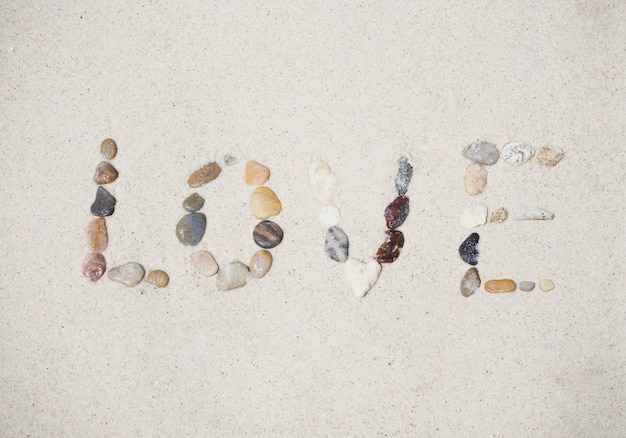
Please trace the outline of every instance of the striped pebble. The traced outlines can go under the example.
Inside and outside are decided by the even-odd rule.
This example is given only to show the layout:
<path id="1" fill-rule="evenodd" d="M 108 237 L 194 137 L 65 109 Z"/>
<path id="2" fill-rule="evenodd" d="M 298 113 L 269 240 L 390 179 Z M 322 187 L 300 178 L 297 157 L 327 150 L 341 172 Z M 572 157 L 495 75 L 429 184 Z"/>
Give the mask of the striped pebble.
<path id="1" fill-rule="evenodd" d="M 284 234 L 282 228 L 274 222 L 267 220 L 265 220 L 258 223 L 253 230 L 253 241 L 260 247 L 266 249 L 270 249 L 279 245 L 282 241 Z"/>

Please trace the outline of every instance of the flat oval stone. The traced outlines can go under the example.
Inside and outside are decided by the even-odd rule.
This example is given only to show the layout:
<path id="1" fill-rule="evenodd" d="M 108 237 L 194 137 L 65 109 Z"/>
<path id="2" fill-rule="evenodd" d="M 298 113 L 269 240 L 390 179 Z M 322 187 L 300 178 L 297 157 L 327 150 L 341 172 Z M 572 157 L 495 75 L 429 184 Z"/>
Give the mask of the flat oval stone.
<path id="1" fill-rule="evenodd" d="M 100 253 L 91 253 L 86 256 L 82 266 L 82 275 L 94 282 L 98 280 L 102 277 L 106 270 L 106 262 L 104 256 Z"/>
<path id="2" fill-rule="evenodd" d="M 206 276 L 211 276 L 215 275 L 219 271 L 219 267 L 215 259 L 212 254 L 208 251 L 204 250 L 193 252 L 192 257 L 192 263 L 197 272 L 201 275 Z"/>
<path id="3" fill-rule="evenodd" d="M 97 165 L 93 180 L 98 185 L 111 183 L 115 181 L 119 175 L 118 172 L 112 164 L 106 161 L 102 161 Z"/>
<path id="4" fill-rule="evenodd" d="M 261 185 L 265 183 L 270 177 L 270 170 L 266 166 L 256 161 L 252 160 L 247 162 L 246 166 L 245 175 L 245 180 L 246 184 L 251 185 Z"/>
<path id="5" fill-rule="evenodd" d="M 260 248 L 270 249 L 276 247 L 282 242 L 284 235 L 282 228 L 274 222 L 268 220 L 264 220 L 256 225 L 253 231 L 253 240 Z"/>
<path id="6" fill-rule="evenodd" d="M 473 267 L 473 268 L 468 269 L 461 282 L 460 287 L 460 292 L 464 297 L 468 297 L 474 294 L 481 284 L 481 280 L 477 269 Z"/>
<path id="7" fill-rule="evenodd" d="M 225 291 L 230 290 L 244 286 L 246 284 L 249 272 L 248 267 L 240 262 L 236 261 L 228 264 L 222 267 L 219 272 L 216 279 L 216 286 L 218 290 Z"/>
<path id="8" fill-rule="evenodd" d="M 404 237 L 402 232 L 397 230 L 385 230 L 386 237 L 384 242 L 378 249 L 374 257 L 375 260 L 380 263 L 393 263 L 399 256 L 404 244 Z"/>
<path id="9" fill-rule="evenodd" d="M 222 169 L 217 162 L 211 162 L 206 165 L 198 169 L 189 177 L 188 182 L 189 187 L 194 188 L 201 186 L 210 182 L 216 179 L 220 174 Z"/>
<path id="10" fill-rule="evenodd" d="M 140 264 L 135 262 L 128 262 L 128 263 L 121 265 L 110 270 L 108 274 L 109 279 L 120 283 L 128 287 L 133 287 L 140 283 L 144 277 L 145 273 L 144 267 Z"/>
<path id="11" fill-rule="evenodd" d="M 344 231 L 338 226 L 333 226 L 327 229 L 325 240 L 325 251 L 328 257 L 336 262 L 343 263 L 348 259 L 349 249 L 349 242 L 348 237 Z"/>
<path id="12" fill-rule="evenodd" d="M 193 194 L 187 197 L 183 202 L 183 208 L 187 211 L 193 213 L 199 210 L 203 207 L 205 202 L 204 198 L 197 193 L 193 193 Z"/>
<path id="13" fill-rule="evenodd" d="M 532 158 L 534 154 L 534 149 L 530 146 L 524 144 L 520 142 L 510 142 L 503 147 L 501 155 L 502 159 L 509 164 L 518 166 L 524 164 Z"/>
<path id="14" fill-rule="evenodd" d="M 471 195 L 477 195 L 483 191 L 487 183 L 487 171 L 480 165 L 476 163 L 471 163 L 467 168 L 465 173 L 464 180 L 465 188 L 467 193 Z"/>
<path id="15" fill-rule="evenodd" d="M 492 223 L 501 223 L 505 221 L 508 217 L 508 212 L 505 208 L 501 207 L 496 210 L 492 212 L 490 219 L 491 224 Z"/>
<path id="16" fill-rule="evenodd" d="M 160 270 L 154 270 L 149 273 L 147 277 L 147 282 L 159 288 L 166 287 L 169 283 L 169 276 L 164 271 Z"/>
<path id="17" fill-rule="evenodd" d="M 487 219 L 488 211 L 487 207 L 483 205 L 477 205 L 472 207 L 466 208 L 462 213 L 459 220 L 460 225 L 464 227 L 469 229 L 485 224 Z"/>
<path id="18" fill-rule="evenodd" d="M 477 265 L 478 261 L 479 253 L 478 249 L 479 237 L 478 233 L 472 233 L 463 241 L 459 248 L 459 254 L 462 260 L 467 263 L 473 266 Z"/>
<path id="19" fill-rule="evenodd" d="M 540 290 L 544 292 L 548 292 L 554 289 L 555 285 L 553 281 L 548 279 L 543 279 L 539 281 L 539 286 Z"/>
<path id="20" fill-rule="evenodd" d="M 462 155 L 466 158 L 478 164 L 489 166 L 495 164 L 498 160 L 499 156 L 499 152 L 494 144 L 487 142 L 476 142 L 469 145 L 463 150 Z"/>
<path id="21" fill-rule="evenodd" d="M 320 160 L 313 162 L 309 168 L 309 181 L 313 194 L 317 200 L 323 204 L 332 204 L 334 197 L 340 192 L 340 185 L 337 177 L 326 162 Z"/>
<path id="22" fill-rule="evenodd" d="M 250 206 L 252 214 L 258 219 L 262 220 L 279 214 L 282 208 L 280 201 L 275 193 L 270 188 L 263 186 L 255 189 L 252 193 L 250 199 Z"/>
<path id="23" fill-rule="evenodd" d="M 108 242 L 108 234 L 106 225 L 106 221 L 103 217 L 99 217 L 92 220 L 88 225 L 86 229 L 87 239 L 88 245 L 91 252 L 96 253 L 102 252 L 106 249 Z"/>
<path id="24" fill-rule="evenodd" d="M 497 280 L 490 280 L 485 283 L 485 289 L 487 292 L 494 293 L 512 292 L 516 290 L 517 285 L 513 280 L 507 279 L 499 279 Z"/>
<path id="25" fill-rule="evenodd" d="M 557 164 L 563 159 L 564 155 L 563 153 L 558 153 L 549 148 L 542 148 L 538 153 L 536 157 L 537 161 L 541 164 L 548 167 L 553 167 Z"/>
<path id="26" fill-rule="evenodd" d="M 114 212 L 116 201 L 115 197 L 109 193 L 106 189 L 101 186 L 99 186 L 97 190 L 96 196 L 94 201 L 91 206 L 91 211 L 92 215 L 99 217 L 104 217 L 112 215 Z"/>
<path id="27" fill-rule="evenodd" d="M 384 212 L 384 216 L 386 220 L 387 228 L 391 229 L 395 229 L 401 226 L 404 222 L 408 216 L 409 212 L 409 198 L 405 196 L 398 196 L 395 200 L 386 207 Z"/>
<path id="28" fill-rule="evenodd" d="M 406 193 L 413 174 L 413 166 L 409 163 L 407 158 L 403 156 L 399 159 L 398 164 L 398 173 L 395 182 L 395 186 L 399 196 L 404 196 Z"/>
<path id="29" fill-rule="evenodd" d="M 249 268 L 250 272 L 250 276 L 254 278 L 262 278 L 270 269 L 272 265 L 273 258 L 270 252 L 266 250 L 260 250 L 255 252 L 251 258 Z"/>
<path id="30" fill-rule="evenodd" d="M 118 149 L 116 143 L 113 139 L 108 138 L 102 141 L 100 149 L 102 154 L 106 160 L 110 160 L 116 157 L 117 151 Z"/>
<path id="31" fill-rule="evenodd" d="M 535 283 L 531 281 L 521 281 L 518 286 L 521 291 L 532 291 L 535 287 Z"/>
<path id="32" fill-rule="evenodd" d="M 180 219 L 176 226 L 176 235 L 179 241 L 184 245 L 193 246 L 197 245 L 202 239 L 206 229 L 206 216 L 202 213 L 196 213 L 198 212 L 186 215 Z"/>
<path id="33" fill-rule="evenodd" d="M 353 258 L 349 258 L 344 265 L 344 269 L 347 281 L 355 296 L 360 298 L 365 296 L 368 292 L 375 284 L 380 274 L 382 267 L 376 260 L 371 259 L 366 262 L 362 262 Z"/>

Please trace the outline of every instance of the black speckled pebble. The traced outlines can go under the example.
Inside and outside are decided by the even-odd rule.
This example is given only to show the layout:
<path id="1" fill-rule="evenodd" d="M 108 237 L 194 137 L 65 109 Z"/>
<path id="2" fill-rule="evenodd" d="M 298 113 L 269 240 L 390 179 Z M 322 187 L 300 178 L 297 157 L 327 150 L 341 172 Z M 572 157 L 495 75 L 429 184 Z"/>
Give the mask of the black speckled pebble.
<path id="1" fill-rule="evenodd" d="M 201 241 L 206 229 L 207 220 L 205 215 L 201 213 L 191 213 L 180 219 L 176 226 L 176 235 L 178 239 L 182 244 L 190 246 L 195 246 Z"/>
<path id="2" fill-rule="evenodd" d="M 477 265 L 478 261 L 479 253 L 478 249 L 479 235 L 476 233 L 472 233 L 468 238 L 463 241 L 459 248 L 459 254 L 462 260 L 467 263 L 473 266 Z"/>
<path id="3" fill-rule="evenodd" d="M 398 162 L 398 172 L 395 183 L 396 189 L 399 196 L 404 196 L 406 193 L 413 174 L 413 168 L 406 157 L 401 157 Z"/>
<path id="4" fill-rule="evenodd" d="M 337 262 L 342 263 L 347 260 L 349 253 L 349 242 L 348 237 L 344 231 L 338 226 L 333 226 L 327 229 L 325 240 L 325 252 L 329 258 Z"/>
<path id="5" fill-rule="evenodd" d="M 96 197 L 94 201 L 91 206 L 91 211 L 92 215 L 99 217 L 104 217 L 112 215 L 114 212 L 116 201 L 115 197 L 109 193 L 106 189 L 101 186 L 99 186 L 97 190 Z"/>
<path id="6" fill-rule="evenodd" d="M 204 198 L 197 193 L 193 193 L 193 194 L 187 197 L 183 202 L 183 208 L 187 211 L 192 213 L 198 211 L 203 207 L 205 202 Z"/>
<path id="7" fill-rule="evenodd" d="M 274 248 L 281 243 L 284 235 L 282 228 L 277 224 L 269 220 L 265 220 L 258 223 L 253 230 L 253 238 L 256 244 L 260 247 L 266 249 Z"/>

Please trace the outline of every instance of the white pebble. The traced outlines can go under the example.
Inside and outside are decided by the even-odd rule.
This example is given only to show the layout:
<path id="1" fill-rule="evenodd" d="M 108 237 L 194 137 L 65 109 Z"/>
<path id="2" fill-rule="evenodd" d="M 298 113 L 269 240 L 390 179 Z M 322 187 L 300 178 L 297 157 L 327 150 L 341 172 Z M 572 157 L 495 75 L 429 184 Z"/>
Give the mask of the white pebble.
<path id="1" fill-rule="evenodd" d="M 488 210 L 486 206 L 482 205 L 477 205 L 477 206 L 466 208 L 462 213 L 460 217 L 459 223 L 464 227 L 469 229 L 485 224 L 487 220 Z"/>
<path id="2" fill-rule="evenodd" d="M 347 281 L 356 297 L 364 297 L 376 282 L 380 274 L 382 267 L 376 260 L 370 259 L 367 263 L 351 258 L 350 258 L 345 262 L 344 267 Z"/>
<path id="3" fill-rule="evenodd" d="M 503 160 L 512 165 L 518 166 L 527 162 L 533 157 L 534 153 L 534 149 L 530 146 L 524 144 L 520 142 L 510 142 L 504 146 L 500 155 Z"/>
<path id="4" fill-rule="evenodd" d="M 340 185 L 337 177 L 326 162 L 322 161 L 317 161 L 312 163 L 309 169 L 309 180 L 312 192 L 318 201 L 324 204 L 332 204 L 334 197 L 340 192 Z"/>
<path id="5" fill-rule="evenodd" d="M 509 210 L 510 215 L 513 220 L 552 220 L 555 214 L 543 208 L 537 206 L 533 206 L 523 205 L 519 204 L 512 207 Z"/>
<path id="6" fill-rule="evenodd" d="M 336 206 L 332 205 L 328 205 L 323 207 L 322 211 L 320 213 L 319 218 L 324 227 L 329 227 L 339 225 L 341 220 L 341 215 L 340 211 Z"/>
<path id="7" fill-rule="evenodd" d="M 225 291 L 230 290 L 244 286 L 247 282 L 249 271 L 248 267 L 243 263 L 236 261 L 237 262 L 232 262 L 222 267 L 219 272 L 216 279 L 216 285 L 218 290 Z"/>
<path id="8" fill-rule="evenodd" d="M 111 269 L 108 274 L 109 279 L 123 284 L 128 287 L 133 287 L 141 282 L 145 275 L 144 267 L 140 264 L 135 262 L 130 262 Z"/>

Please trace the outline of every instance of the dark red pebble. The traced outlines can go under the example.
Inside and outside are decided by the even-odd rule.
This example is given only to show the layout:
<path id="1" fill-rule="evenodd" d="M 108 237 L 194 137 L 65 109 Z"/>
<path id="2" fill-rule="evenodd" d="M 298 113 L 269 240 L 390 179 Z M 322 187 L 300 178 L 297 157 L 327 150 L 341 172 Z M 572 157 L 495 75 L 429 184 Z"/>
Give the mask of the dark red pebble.
<path id="1" fill-rule="evenodd" d="M 405 196 L 398 196 L 395 200 L 386 207 L 384 214 L 388 228 L 393 230 L 401 226 L 406 219 L 409 213 L 409 198 Z"/>
<path id="2" fill-rule="evenodd" d="M 393 263 L 399 256 L 404 244 L 404 237 L 401 231 L 389 229 L 385 231 L 386 235 L 385 241 L 378 249 L 374 257 L 379 263 Z"/>

